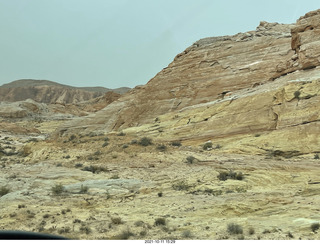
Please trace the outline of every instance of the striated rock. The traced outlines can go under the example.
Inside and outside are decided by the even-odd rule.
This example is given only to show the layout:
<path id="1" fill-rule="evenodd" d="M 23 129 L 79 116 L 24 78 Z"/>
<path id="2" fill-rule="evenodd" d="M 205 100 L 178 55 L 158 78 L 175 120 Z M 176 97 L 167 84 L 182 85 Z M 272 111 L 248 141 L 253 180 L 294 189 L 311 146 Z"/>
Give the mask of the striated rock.
<path id="1" fill-rule="evenodd" d="M 107 132 L 120 129 L 128 133 L 146 134 L 164 141 L 179 140 L 192 144 L 202 144 L 208 140 L 212 140 L 213 144 L 223 144 L 225 149 L 233 152 L 262 153 L 276 151 L 283 155 L 294 155 L 318 152 L 320 143 L 318 138 L 319 130 L 319 92 L 320 88 L 319 63 L 320 45 L 318 32 L 320 11 L 314 11 L 300 18 L 295 25 L 284 25 L 273 23 L 261 22 L 256 30 L 231 36 L 205 38 L 200 40 L 175 57 L 174 61 L 159 73 L 144 86 L 137 87 L 95 114 L 69 123 L 59 130 L 62 133 L 87 133 L 91 131 Z"/>
<path id="2" fill-rule="evenodd" d="M 86 128 L 110 131 L 148 123 L 155 120 L 157 116 L 173 111 L 177 111 L 188 106 L 208 102 L 217 99 L 227 93 L 250 87 L 267 82 L 278 74 L 277 64 L 291 57 L 294 53 L 290 45 L 291 38 L 289 25 L 262 22 L 257 30 L 232 36 L 205 38 L 200 40 L 175 57 L 173 62 L 159 73 L 144 86 L 137 87 L 124 95 L 116 102 L 111 104 L 92 117 L 72 123 L 66 127 L 76 127 L 82 130 Z"/>

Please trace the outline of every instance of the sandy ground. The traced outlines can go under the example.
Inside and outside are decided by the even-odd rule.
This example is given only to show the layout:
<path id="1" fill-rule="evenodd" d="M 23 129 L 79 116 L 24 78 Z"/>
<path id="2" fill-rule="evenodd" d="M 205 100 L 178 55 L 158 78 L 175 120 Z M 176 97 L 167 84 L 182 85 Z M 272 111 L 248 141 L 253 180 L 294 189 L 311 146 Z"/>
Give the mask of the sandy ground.
<path id="1" fill-rule="evenodd" d="M 226 154 L 220 149 L 205 151 L 199 146 L 183 146 L 177 147 L 167 144 L 165 150 L 161 151 L 156 141 L 151 145 L 145 147 L 138 144 L 132 144 L 132 140 L 140 140 L 132 136 L 108 135 L 92 135 L 54 140 L 24 142 L 18 137 L 0 138 L 2 147 L 6 145 L 28 152 L 24 155 L 1 156 L 0 187 L 6 187 L 10 192 L 1 197 L 0 229 L 33 231 L 56 234 L 75 239 L 205 239 L 319 239 L 318 230 L 312 231 L 311 224 L 319 222 L 320 184 L 320 160 L 300 157 L 287 159 L 274 157 Z M 232 172 L 243 174 L 242 180 L 233 179 L 219 180 L 220 172 Z M 243 233 L 236 234 L 228 229 L 228 224 L 238 224 Z M 64 190 L 61 194 L 54 194 L 52 188 L 61 184 Z M 186 163 L 189 156 L 197 158 L 193 163 Z"/>

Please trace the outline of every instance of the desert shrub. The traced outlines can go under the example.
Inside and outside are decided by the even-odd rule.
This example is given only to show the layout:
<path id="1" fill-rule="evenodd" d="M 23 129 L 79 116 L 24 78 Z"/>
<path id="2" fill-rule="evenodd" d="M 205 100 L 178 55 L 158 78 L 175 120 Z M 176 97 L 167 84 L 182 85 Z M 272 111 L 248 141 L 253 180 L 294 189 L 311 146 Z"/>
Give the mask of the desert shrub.
<path id="1" fill-rule="evenodd" d="M 159 218 L 155 219 L 154 225 L 156 226 L 165 225 L 166 225 L 166 219 L 164 218 Z"/>
<path id="2" fill-rule="evenodd" d="M 86 234 L 90 234 L 92 232 L 91 228 L 87 226 L 83 223 L 82 224 L 79 230 L 81 230 L 79 231 Z"/>
<path id="3" fill-rule="evenodd" d="M 256 234 L 255 233 L 255 231 L 253 227 L 250 227 L 248 233 L 250 235 Z"/>
<path id="4" fill-rule="evenodd" d="M 167 147 L 166 146 L 162 144 L 163 145 L 158 145 L 156 149 L 162 152 L 166 151 Z"/>
<path id="5" fill-rule="evenodd" d="M 314 157 L 314 159 L 320 159 L 319 155 L 317 154 L 315 154 Z"/>
<path id="6" fill-rule="evenodd" d="M 109 142 L 107 141 L 105 141 L 102 146 L 103 147 L 105 147 L 109 145 Z"/>
<path id="7" fill-rule="evenodd" d="M 179 147 L 182 146 L 181 142 L 179 141 L 175 141 L 170 144 L 173 146 Z"/>
<path id="8" fill-rule="evenodd" d="M 288 232 L 287 236 L 290 238 L 294 238 L 293 234 L 290 232 Z"/>
<path id="9" fill-rule="evenodd" d="M 147 231 L 146 230 L 142 230 L 139 234 L 141 237 L 145 237 L 147 235 Z"/>
<path id="10" fill-rule="evenodd" d="M 152 145 L 152 139 L 147 137 L 144 137 L 140 139 L 138 143 L 139 145 L 143 146 L 147 146 Z"/>
<path id="11" fill-rule="evenodd" d="M 212 149 L 213 144 L 211 143 L 213 142 L 209 141 L 207 142 L 203 145 L 203 149 L 205 150 L 209 150 Z"/>
<path id="12" fill-rule="evenodd" d="M 76 136 L 74 134 L 69 137 L 69 141 L 72 141 L 76 139 Z"/>
<path id="13" fill-rule="evenodd" d="M 89 189 L 88 186 L 84 186 L 82 184 L 79 192 L 80 194 L 84 194 L 88 192 Z"/>
<path id="14" fill-rule="evenodd" d="M 138 144 L 138 141 L 135 139 L 134 138 L 131 142 L 132 145 L 137 144 Z"/>
<path id="15" fill-rule="evenodd" d="M 57 184 L 51 188 L 52 193 L 55 195 L 60 195 L 65 191 L 65 187 L 61 184 Z"/>
<path id="16" fill-rule="evenodd" d="M 10 189 L 6 187 L 2 186 L 0 189 L 0 197 L 1 197 L 9 193 L 10 191 Z"/>
<path id="17" fill-rule="evenodd" d="M 69 233 L 71 229 L 69 228 L 71 227 L 64 227 L 58 230 L 59 235 L 60 234 L 67 233 Z"/>
<path id="18" fill-rule="evenodd" d="M 120 233 L 120 234 L 115 237 L 115 239 L 122 240 L 127 240 L 132 236 L 134 236 L 134 233 L 130 231 L 130 229 L 128 228 L 124 230 Z"/>
<path id="19" fill-rule="evenodd" d="M 312 224 L 311 225 L 310 227 L 313 232 L 317 231 L 320 227 L 320 224 L 317 222 Z"/>
<path id="20" fill-rule="evenodd" d="M 172 188 L 175 190 L 180 191 L 187 190 L 191 187 L 188 185 L 183 181 L 181 181 L 177 182 L 178 183 L 172 185 Z"/>
<path id="21" fill-rule="evenodd" d="M 43 215 L 43 218 L 49 218 L 50 216 L 50 214 L 47 214 Z"/>
<path id="22" fill-rule="evenodd" d="M 238 234 L 243 234 L 243 230 L 241 226 L 237 224 L 231 223 L 229 225 L 228 223 L 227 229 L 228 233 L 233 235 Z"/>
<path id="23" fill-rule="evenodd" d="M 107 168 L 95 166 L 89 165 L 91 166 L 87 166 L 82 169 L 83 171 L 87 171 L 92 172 L 92 173 L 97 174 L 101 172 L 108 172 L 109 170 Z"/>
<path id="24" fill-rule="evenodd" d="M 301 94 L 301 92 L 299 91 L 295 91 L 294 93 L 294 97 L 298 99 L 299 99 L 299 98 Z"/>
<path id="25" fill-rule="evenodd" d="M 185 238 L 191 238 L 192 236 L 192 234 L 190 230 L 186 230 L 182 232 L 182 237 Z"/>
<path id="26" fill-rule="evenodd" d="M 110 138 L 106 137 L 105 136 L 104 141 L 109 141 L 109 139 Z"/>
<path id="27" fill-rule="evenodd" d="M 186 159 L 186 163 L 189 164 L 194 164 L 199 162 L 199 160 L 192 156 L 188 156 Z"/>
<path id="28" fill-rule="evenodd" d="M 243 176 L 242 172 L 238 172 L 238 173 L 231 171 L 228 172 L 224 171 L 222 172 L 220 172 L 218 176 L 217 176 L 219 180 L 224 181 L 228 180 L 226 179 L 242 180 L 243 180 L 244 176 Z"/>
<path id="29" fill-rule="evenodd" d="M 160 191 L 158 194 L 158 197 L 162 197 L 163 195 L 162 191 L 161 193 Z"/>
<path id="30" fill-rule="evenodd" d="M 125 144 L 121 147 L 124 149 L 128 148 L 130 146 L 127 144 Z"/>
<path id="31" fill-rule="evenodd" d="M 124 224 L 123 223 L 123 222 L 121 218 L 119 217 L 113 217 L 115 218 L 111 218 L 111 222 L 116 225 Z"/>
<path id="32" fill-rule="evenodd" d="M 123 132 L 121 132 L 116 135 L 118 136 L 123 136 L 127 135 Z"/>
<path id="33" fill-rule="evenodd" d="M 75 168 L 80 168 L 84 165 L 81 163 L 77 163 L 76 165 L 75 163 Z"/>

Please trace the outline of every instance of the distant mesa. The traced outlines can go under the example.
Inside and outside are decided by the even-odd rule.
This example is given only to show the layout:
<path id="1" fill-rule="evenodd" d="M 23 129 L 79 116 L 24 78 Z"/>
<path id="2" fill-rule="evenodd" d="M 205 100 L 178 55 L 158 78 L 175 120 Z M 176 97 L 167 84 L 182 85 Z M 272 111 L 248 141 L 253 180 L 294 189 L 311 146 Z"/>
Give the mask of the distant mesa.
<path id="1" fill-rule="evenodd" d="M 104 95 L 108 92 L 111 92 L 122 95 L 123 94 L 130 90 L 130 88 L 126 87 L 119 88 L 115 89 L 110 89 L 102 87 L 76 87 L 60 84 L 59 83 L 47 80 L 21 79 L 0 86 L 0 101 L 14 102 L 18 101 L 22 101 L 27 99 L 31 99 L 37 102 L 50 104 L 53 103 L 65 103 L 63 104 L 77 103 L 90 100 Z"/>

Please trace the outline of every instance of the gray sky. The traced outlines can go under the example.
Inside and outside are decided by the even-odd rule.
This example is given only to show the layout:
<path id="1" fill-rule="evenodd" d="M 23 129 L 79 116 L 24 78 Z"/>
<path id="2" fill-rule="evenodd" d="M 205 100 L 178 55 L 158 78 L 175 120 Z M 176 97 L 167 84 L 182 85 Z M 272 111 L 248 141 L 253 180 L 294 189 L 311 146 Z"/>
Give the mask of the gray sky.
<path id="1" fill-rule="evenodd" d="M 64 0 L 0 0 L 0 68 L 0 85 L 19 79 L 27 78 L 34 79 L 45 79 L 73 86 L 101 86 L 112 88 L 127 86 L 132 87 L 146 83 L 173 60 L 176 55 L 201 38 L 224 35 L 231 35 L 241 32 L 255 30 L 261 20 L 283 23 L 293 23 L 301 16 L 308 12 L 319 8 L 319 0 L 240 0 Z"/>

